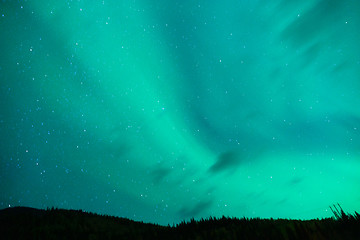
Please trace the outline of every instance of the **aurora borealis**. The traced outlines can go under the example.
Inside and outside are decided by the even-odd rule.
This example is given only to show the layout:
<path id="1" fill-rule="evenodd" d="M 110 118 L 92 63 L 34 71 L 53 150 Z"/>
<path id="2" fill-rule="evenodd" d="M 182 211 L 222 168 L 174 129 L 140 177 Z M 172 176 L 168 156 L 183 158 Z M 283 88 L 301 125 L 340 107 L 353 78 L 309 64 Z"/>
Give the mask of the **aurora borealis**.
<path id="1" fill-rule="evenodd" d="M 161 224 L 176 223 L 182 220 L 212 216 L 294 218 L 307 219 L 333 216 L 328 206 L 339 202 L 346 211 L 359 211 L 360 197 L 360 2 L 356 0 L 320 0 L 302 1 L 286 0 L 176 1 L 116 0 L 72 1 L 1 0 L 0 5 L 0 207 L 25 206 L 40 208 L 53 207 L 83 210 Z"/>

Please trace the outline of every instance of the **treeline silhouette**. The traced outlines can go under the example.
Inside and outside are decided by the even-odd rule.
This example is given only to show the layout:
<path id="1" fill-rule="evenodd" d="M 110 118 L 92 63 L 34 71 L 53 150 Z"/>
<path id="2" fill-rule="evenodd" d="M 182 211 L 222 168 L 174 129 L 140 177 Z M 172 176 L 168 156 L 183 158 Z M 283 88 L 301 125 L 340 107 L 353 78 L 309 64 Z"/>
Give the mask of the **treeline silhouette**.
<path id="1" fill-rule="evenodd" d="M 54 209 L 40 210 L 32 208 L 21 207 L 9 208 L 0 210 L 0 223 L 1 239 L 145 239 L 220 239 L 224 240 L 229 239 L 300 239 L 360 239 L 360 215 L 356 212 L 353 214 L 346 214 L 340 206 L 340 205 L 330 207 L 334 214 L 334 218 L 329 218 L 303 221 L 299 220 L 247 218 L 215 218 L 211 217 L 207 219 L 185 221 L 173 226 L 163 226 L 133 221 L 128 219 L 90 213 L 84 212 L 80 210 L 72 210 Z"/>

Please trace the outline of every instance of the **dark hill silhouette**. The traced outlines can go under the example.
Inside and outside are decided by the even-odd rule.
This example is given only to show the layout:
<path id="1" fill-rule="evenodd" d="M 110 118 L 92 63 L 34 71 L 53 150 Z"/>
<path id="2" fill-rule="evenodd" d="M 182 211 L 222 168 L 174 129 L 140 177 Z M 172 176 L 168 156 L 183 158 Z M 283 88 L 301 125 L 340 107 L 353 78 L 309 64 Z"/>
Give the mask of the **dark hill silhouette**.
<path id="1" fill-rule="evenodd" d="M 340 207 L 332 208 L 336 218 L 330 218 L 304 221 L 280 219 L 276 220 L 272 219 L 266 219 L 228 218 L 224 217 L 217 219 L 215 218 L 203 219 L 199 221 L 192 220 L 188 222 L 183 222 L 173 227 L 132 221 L 128 219 L 95 214 L 84 212 L 80 210 L 72 210 L 52 209 L 42 210 L 24 207 L 17 207 L 0 210 L 0 223 L 1 239 L 173 239 L 278 239 L 360 239 L 360 216 L 356 211 L 354 215 L 346 214 Z"/>

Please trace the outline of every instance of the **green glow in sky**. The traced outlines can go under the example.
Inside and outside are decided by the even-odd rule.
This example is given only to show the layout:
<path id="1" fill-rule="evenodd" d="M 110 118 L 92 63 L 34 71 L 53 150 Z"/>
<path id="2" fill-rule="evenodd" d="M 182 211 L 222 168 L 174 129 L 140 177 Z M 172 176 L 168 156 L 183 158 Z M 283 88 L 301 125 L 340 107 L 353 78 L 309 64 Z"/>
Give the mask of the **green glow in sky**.
<path id="1" fill-rule="evenodd" d="M 2 0 L 0 7 L 0 209 L 11 206 L 52 207 L 83 210 L 161 224 L 176 223 L 184 219 L 226 215 L 231 217 L 318 218 L 331 216 L 329 205 L 339 202 L 347 212 L 360 209 L 360 2 L 356 0 L 320 0 L 304 1 L 282 0 L 192 1 L 101 0 L 93 1 L 78 0 L 70 1 Z"/>

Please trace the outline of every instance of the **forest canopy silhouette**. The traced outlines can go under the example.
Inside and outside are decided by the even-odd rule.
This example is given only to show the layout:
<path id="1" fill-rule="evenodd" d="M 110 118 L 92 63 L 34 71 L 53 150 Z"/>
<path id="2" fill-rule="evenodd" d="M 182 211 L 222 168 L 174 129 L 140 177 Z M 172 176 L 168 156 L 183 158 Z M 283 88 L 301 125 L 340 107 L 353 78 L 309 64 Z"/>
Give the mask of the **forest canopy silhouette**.
<path id="1" fill-rule="evenodd" d="M 24 207 L 17 207 L 0 210 L 0 230 L 5 239 L 278 239 L 360 239 L 360 215 L 356 212 L 353 214 L 348 214 L 344 212 L 340 205 L 334 205 L 330 208 L 334 212 L 334 217 L 330 218 L 311 220 L 265 219 L 255 218 L 251 219 L 247 218 L 215 218 L 211 217 L 197 221 L 193 219 L 171 226 L 164 226 L 153 224 L 133 221 L 128 219 L 90 213 L 84 212 L 81 210 L 73 210 L 53 209 L 42 210 Z"/>

